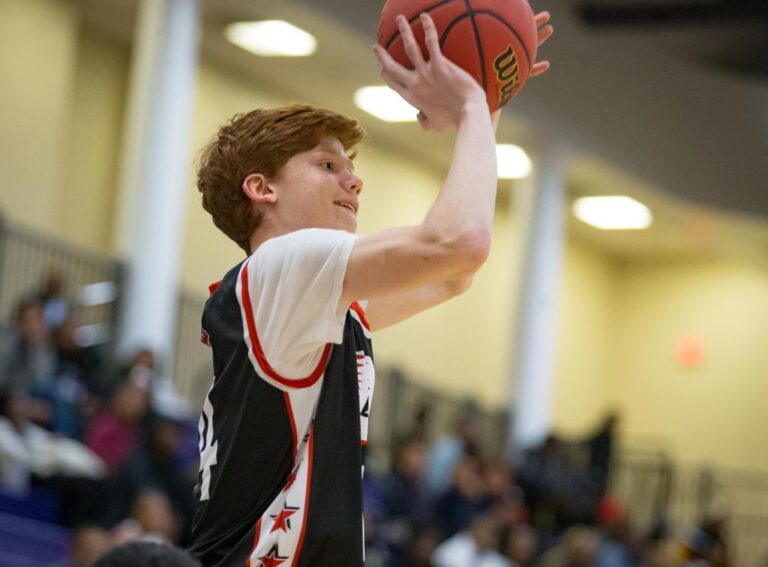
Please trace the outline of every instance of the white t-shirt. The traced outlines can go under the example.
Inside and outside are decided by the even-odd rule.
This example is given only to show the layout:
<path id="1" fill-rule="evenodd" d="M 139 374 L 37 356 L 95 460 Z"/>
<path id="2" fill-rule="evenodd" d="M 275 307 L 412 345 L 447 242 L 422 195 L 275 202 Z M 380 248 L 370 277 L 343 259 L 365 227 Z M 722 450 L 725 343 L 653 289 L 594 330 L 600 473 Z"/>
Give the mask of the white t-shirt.
<path id="1" fill-rule="evenodd" d="M 274 370 L 285 378 L 302 379 L 315 369 L 326 344 L 331 343 L 341 344 L 344 324 L 348 306 L 339 306 L 346 269 L 357 236 L 344 231 L 328 229 L 311 228 L 297 231 L 268 240 L 254 252 L 248 265 L 248 284 L 256 328 L 265 357 Z"/>
<path id="2" fill-rule="evenodd" d="M 432 564 L 436 567 L 510 567 L 510 562 L 495 550 L 478 550 L 474 540 L 468 533 L 462 532 L 442 543 L 433 553 L 431 558 Z"/>

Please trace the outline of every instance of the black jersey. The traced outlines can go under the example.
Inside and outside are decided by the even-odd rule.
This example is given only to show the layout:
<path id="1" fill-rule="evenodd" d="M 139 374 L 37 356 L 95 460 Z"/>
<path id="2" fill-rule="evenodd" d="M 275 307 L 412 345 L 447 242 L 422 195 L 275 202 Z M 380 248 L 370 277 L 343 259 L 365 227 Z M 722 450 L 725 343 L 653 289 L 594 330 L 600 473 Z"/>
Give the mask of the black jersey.
<path id="1" fill-rule="evenodd" d="M 369 408 L 373 392 L 374 376 L 370 335 L 362 308 L 355 302 L 346 314 L 341 344 L 327 344 L 313 373 L 300 380 L 286 380 L 272 368 L 263 353 L 253 315 L 248 282 L 248 259 L 229 272 L 207 301 L 203 316 L 203 340 L 212 347 L 215 378 L 205 401 L 199 424 L 201 462 L 190 550 L 205 566 L 285 567 L 341 567 L 363 565 L 362 478 Z"/>

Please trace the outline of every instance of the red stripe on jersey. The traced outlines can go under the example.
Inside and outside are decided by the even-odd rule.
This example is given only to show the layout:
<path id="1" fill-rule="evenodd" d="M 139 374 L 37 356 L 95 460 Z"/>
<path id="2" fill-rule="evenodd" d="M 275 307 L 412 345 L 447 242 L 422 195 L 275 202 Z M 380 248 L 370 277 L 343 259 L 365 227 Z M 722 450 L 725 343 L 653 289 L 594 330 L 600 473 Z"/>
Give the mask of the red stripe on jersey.
<path id="1" fill-rule="evenodd" d="M 243 304 L 246 316 L 246 320 L 253 353 L 259 364 L 266 374 L 272 379 L 284 386 L 291 388 L 305 388 L 314 385 L 322 375 L 326 366 L 331 350 L 332 344 L 327 344 L 324 348 L 321 358 L 316 368 L 308 377 L 301 379 L 290 379 L 283 377 L 276 372 L 268 362 L 263 352 L 258 336 L 255 324 L 248 284 L 248 266 L 250 261 L 250 257 L 246 262 L 242 270 L 241 283 L 241 289 Z"/>
<path id="2" fill-rule="evenodd" d="M 245 567 L 251 567 L 251 556 L 255 551 L 258 545 L 260 539 L 261 523 L 262 519 L 260 517 L 256 524 L 255 529 L 254 541 L 252 550 L 250 554 L 246 563 Z"/>
<path id="3" fill-rule="evenodd" d="M 288 392 L 284 392 L 284 398 L 287 412 L 289 417 L 291 430 L 293 441 L 293 454 L 295 459 L 298 449 L 298 445 L 297 432 L 294 415 L 290 399 Z"/>
<path id="4" fill-rule="evenodd" d="M 209 292 L 211 296 L 212 296 L 222 283 L 222 280 L 218 280 L 220 281 L 215 282 L 209 286 Z"/>
<path id="5" fill-rule="evenodd" d="M 299 560 L 302 549 L 303 543 L 309 512 L 310 492 L 313 463 L 314 429 L 310 429 L 309 437 L 308 458 L 308 466 L 306 488 L 305 495 L 304 512 L 302 521 L 302 525 L 294 557 L 291 567 L 295 567 Z"/>
<path id="6" fill-rule="evenodd" d="M 370 326 L 365 317 L 365 312 L 358 302 L 354 301 L 350 306 L 358 315 L 363 326 L 370 332 Z"/>

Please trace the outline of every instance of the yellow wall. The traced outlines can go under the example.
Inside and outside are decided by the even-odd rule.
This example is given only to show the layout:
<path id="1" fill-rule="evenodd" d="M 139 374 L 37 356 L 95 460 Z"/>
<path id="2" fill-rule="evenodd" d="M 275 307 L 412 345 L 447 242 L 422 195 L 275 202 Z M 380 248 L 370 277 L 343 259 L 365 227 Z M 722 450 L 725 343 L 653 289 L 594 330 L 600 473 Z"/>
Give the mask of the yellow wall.
<path id="1" fill-rule="evenodd" d="M 115 226 L 119 212 L 116 208 L 117 194 L 117 174 L 120 155 L 120 135 L 124 118 L 125 95 L 129 57 L 128 51 L 105 43 L 100 39 L 84 35 L 79 40 L 77 64 L 75 71 L 76 85 L 73 94 L 70 125 L 67 131 L 65 153 L 66 161 L 56 217 L 56 227 L 69 241 L 106 253 L 114 252 Z"/>
<path id="2" fill-rule="evenodd" d="M 57 210 L 65 157 L 65 141 L 69 124 L 78 34 L 77 14 L 71 3 L 65 0 L 3 0 L 0 5 L 0 210 L 6 210 L 15 218 L 35 227 L 49 230 L 57 224 Z"/>
<path id="3" fill-rule="evenodd" d="M 686 460 L 768 469 L 768 455 L 763 442 L 768 436 L 768 420 L 765 415 L 765 403 L 768 398 L 768 341 L 765 334 L 768 317 L 768 270 L 725 261 L 626 265 L 621 274 L 621 301 L 622 307 L 618 376 L 621 383 L 621 404 L 626 418 L 624 428 L 628 440 L 656 439 L 675 455 Z M 705 356 L 700 368 L 686 370 L 675 361 L 675 349 L 680 337 L 697 336 L 704 342 Z"/>

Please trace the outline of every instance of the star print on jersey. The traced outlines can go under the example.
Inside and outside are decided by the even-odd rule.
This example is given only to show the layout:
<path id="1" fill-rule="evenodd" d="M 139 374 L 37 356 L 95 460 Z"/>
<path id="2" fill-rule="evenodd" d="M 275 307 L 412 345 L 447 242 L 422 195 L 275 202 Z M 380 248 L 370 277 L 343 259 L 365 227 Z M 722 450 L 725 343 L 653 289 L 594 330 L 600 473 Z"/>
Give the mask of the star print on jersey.
<path id="1" fill-rule="evenodd" d="M 356 352 L 356 362 L 358 382 L 358 390 L 360 417 L 361 433 L 361 445 L 367 444 L 369 415 L 375 380 L 375 373 L 372 358 L 361 350 Z"/>
<path id="2" fill-rule="evenodd" d="M 277 543 L 275 543 L 267 554 L 259 558 L 262 564 L 262 567 L 277 567 L 289 559 L 289 557 L 285 557 L 279 556 L 277 545 Z"/>
<path id="3" fill-rule="evenodd" d="M 286 532 L 291 529 L 291 523 L 289 518 L 296 513 L 300 509 L 297 507 L 290 507 L 286 505 L 277 515 L 271 515 L 274 522 L 270 533 L 280 530 Z"/>

